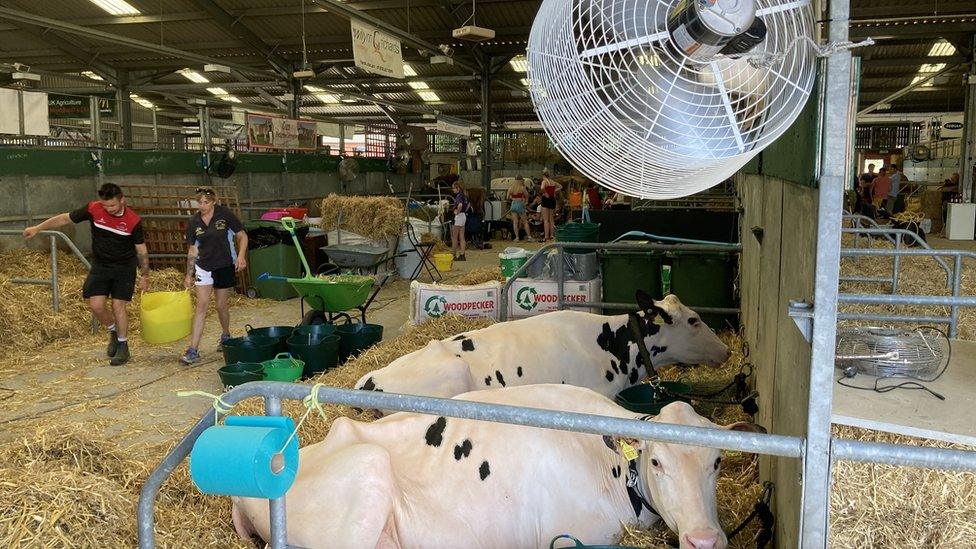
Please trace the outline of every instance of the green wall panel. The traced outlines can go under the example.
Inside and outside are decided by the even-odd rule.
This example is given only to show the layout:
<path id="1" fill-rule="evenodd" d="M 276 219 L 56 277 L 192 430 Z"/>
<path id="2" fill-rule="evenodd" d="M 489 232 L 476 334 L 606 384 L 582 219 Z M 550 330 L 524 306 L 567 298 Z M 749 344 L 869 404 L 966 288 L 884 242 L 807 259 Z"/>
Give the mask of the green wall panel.
<path id="1" fill-rule="evenodd" d="M 361 173 L 370 172 L 386 172 L 388 169 L 388 164 L 386 159 L 382 158 L 358 158 Z"/>
<path id="2" fill-rule="evenodd" d="M 763 174 L 806 185 L 814 186 L 816 176 L 814 172 L 816 161 L 816 135 L 818 130 L 817 115 L 817 100 L 814 93 L 808 101 L 800 115 L 788 131 L 761 153 L 760 163 Z"/>
<path id="3" fill-rule="evenodd" d="M 88 176 L 96 174 L 97 170 L 89 152 L 84 150 L 59 150 L 15 148 L 6 149 L 0 148 L 0 175 L 44 175 L 77 177 Z"/>
<path id="4" fill-rule="evenodd" d="M 290 154 L 287 158 L 287 171 L 291 173 L 303 173 L 336 172 L 340 159 L 338 156 L 334 156 L 313 154 Z"/>
<path id="5" fill-rule="evenodd" d="M 235 173 L 277 173 L 283 171 L 282 154 L 266 154 L 250 153 L 248 154 L 239 154 L 237 157 L 237 163 Z"/>
<path id="6" fill-rule="evenodd" d="M 200 153 L 171 151 L 104 151 L 103 156 L 103 169 L 105 174 L 135 174 L 142 175 L 165 174 L 185 174 L 202 173 L 202 157 Z"/>

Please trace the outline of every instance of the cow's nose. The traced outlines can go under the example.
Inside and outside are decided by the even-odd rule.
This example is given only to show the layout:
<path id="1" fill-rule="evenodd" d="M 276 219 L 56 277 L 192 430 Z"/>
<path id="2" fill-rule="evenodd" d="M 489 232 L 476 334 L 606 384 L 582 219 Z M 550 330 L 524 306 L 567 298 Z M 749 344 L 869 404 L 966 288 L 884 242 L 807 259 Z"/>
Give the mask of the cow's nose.
<path id="1" fill-rule="evenodd" d="M 684 537 L 685 545 L 690 549 L 724 549 L 724 545 L 721 540 L 717 532 L 706 530 L 686 533 Z"/>

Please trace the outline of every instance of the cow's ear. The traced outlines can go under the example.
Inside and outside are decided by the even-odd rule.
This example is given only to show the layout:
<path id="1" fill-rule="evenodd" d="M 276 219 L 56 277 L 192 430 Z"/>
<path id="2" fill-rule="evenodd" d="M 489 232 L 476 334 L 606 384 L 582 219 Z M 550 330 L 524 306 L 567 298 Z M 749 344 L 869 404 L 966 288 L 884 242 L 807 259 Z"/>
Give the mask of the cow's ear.
<path id="1" fill-rule="evenodd" d="M 637 289 L 636 294 L 636 302 L 641 310 L 646 311 L 653 310 L 657 308 L 651 295 L 640 289 Z"/>
<path id="2" fill-rule="evenodd" d="M 630 438 L 605 435 L 603 438 L 605 445 L 619 455 L 621 455 L 628 459 L 633 459 L 637 456 L 632 457 L 627 455 L 629 451 L 628 447 L 638 452 L 643 451 L 647 445 L 646 441 Z"/>
<path id="3" fill-rule="evenodd" d="M 725 427 L 726 429 L 734 431 L 749 432 L 767 434 L 768 432 L 765 428 L 757 424 L 750 422 L 735 422 Z"/>

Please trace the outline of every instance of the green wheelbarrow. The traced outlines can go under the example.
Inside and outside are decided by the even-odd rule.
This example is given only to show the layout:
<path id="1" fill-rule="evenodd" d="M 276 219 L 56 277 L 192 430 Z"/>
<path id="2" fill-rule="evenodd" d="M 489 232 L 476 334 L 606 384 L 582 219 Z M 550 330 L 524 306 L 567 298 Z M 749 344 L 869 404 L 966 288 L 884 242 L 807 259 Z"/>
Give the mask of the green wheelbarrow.
<path id="1" fill-rule="evenodd" d="M 305 275 L 301 278 L 291 278 L 264 272 L 257 277 L 258 281 L 270 281 L 290 284 L 301 297 L 301 312 L 304 324 L 331 323 L 338 318 L 350 319 L 346 312 L 357 308 L 364 323 L 367 309 L 389 277 L 388 274 L 379 284 L 373 276 L 368 276 L 349 274 L 335 274 L 322 277 L 313 276 L 294 230 L 296 221 L 288 216 L 279 220 L 292 237 L 297 252 L 305 270 Z M 312 309 L 307 315 L 305 312 L 305 303 Z"/>

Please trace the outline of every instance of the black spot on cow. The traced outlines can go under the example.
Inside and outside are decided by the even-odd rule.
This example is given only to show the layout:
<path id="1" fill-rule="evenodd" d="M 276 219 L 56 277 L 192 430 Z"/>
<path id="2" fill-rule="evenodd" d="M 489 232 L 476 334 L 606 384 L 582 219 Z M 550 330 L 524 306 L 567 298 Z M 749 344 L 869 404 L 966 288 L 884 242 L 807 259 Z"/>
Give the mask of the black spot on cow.
<path id="1" fill-rule="evenodd" d="M 472 340 L 470 339 L 463 339 L 462 342 L 462 346 L 461 346 L 463 351 L 474 351 L 475 347 Z"/>
<path id="2" fill-rule="evenodd" d="M 492 380 L 491 376 L 487 376 L 485 379 L 485 384 L 486 386 L 490 386 L 491 384 L 491 380 Z"/>
<path id="3" fill-rule="evenodd" d="M 425 436 L 426 444 L 431 446 L 438 447 L 443 443 L 443 433 L 446 426 L 446 417 L 439 417 L 427 430 Z"/>
<path id="4" fill-rule="evenodd" d="M 374 382 L 372 377 L 369 377 L 363 385 L 362 384 L 361 390 L 372 391 L 376 389 L 376 386 Z"/>
<path id="5" fill-rule="evenodd" d="M 621 474 L 621 468 L 619 465 L 615 466 L 611 469 L 611 472 L 614 478 L 619 478 Z"/>
<path id="6" fill-rule="evenodd" d="M 620 373 L 620 371 L 615 360 L 611 360 L 611 367 L 614 373 Z"/>
<path id="7" fill-rule="evenodd" d="M 467 337 L 463 334 L 462 334 L 453 338 L 451 341 L 459 341 L 464 339 Z"/>
<path id="8" fill-rule="evenodd" d="M 632 369 L 629 376 L 629 381 L 631 385 L 633 385 L 637 383 L 639 379 L 639 373 L 637 369 Z"/>
<path id="9" fill-rule="evenodd" d="M 518 377 L 522 377 L 523 375 L 523 370 L 521 366 L 520 365 L 517 369 L 517 375 Z"/>
<path id="10" fill-rule="evenodd" d="M 496 370 L 495 374 L 496 378 L 500 384 L 504 387 L 506 386 L 503 375 L 502 374 L 499 370 Z"/>
<path id="11" fill-rule="evenodd" d="M 604 443 L 607 447 L 615 452 L 616 452 L 616 446 L 614 442 L 612 437 L 605 434 L 602 438 Z"/>
<path id="12" fill-rule="evenodd" d="M 627 365 L 625 364 L 621 364 L 620 367 L 620 373 L 624 375 L 626 375 L 627 374 L 629 369 Z"/>
<path id="13" fill-rule="evenodd" d="M 604 323 L 601 332 L 597 338 L 597 342 L 600 348 L 612 354 L 616 359 L 618 364 L 618 368 L 622 368 L 630 362 L 630 345 L 632 341 L 632 335 L 629 326 L 625 324 L 615 330 L 611 330 L 609 323 Z"/>
<path id="14" fill-rule="evenodd" d="M 483 482 L 490 474 L 490 469 L 488 461 L 483 461 L 479 468 L 479 472 L 480 478 Z"/>
<path id="15" fill-rule="evenodd" d="M 651 346 L 650 351 L 652 356 L 656 356 L 661 353 L 665 352 L 667 350 L 667 346 Z"/>
<path id="16" fill-rule="evenodd" d="M 607 370 L 605 374 L 605 376 L 608 382 L 612 382 L 614 378 L 614 373 L 609 370 Z"/>
<path id="17" fill-rule="evenodd" d="M 455 446 L 454 451 L 454 459 L 460 461 L 463 457 L 468 457 L 472 449 L 472 444 L 469 439 L 465 439 L 461 444 Z"/>

